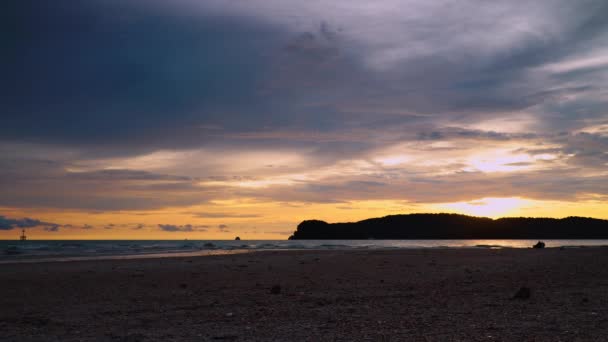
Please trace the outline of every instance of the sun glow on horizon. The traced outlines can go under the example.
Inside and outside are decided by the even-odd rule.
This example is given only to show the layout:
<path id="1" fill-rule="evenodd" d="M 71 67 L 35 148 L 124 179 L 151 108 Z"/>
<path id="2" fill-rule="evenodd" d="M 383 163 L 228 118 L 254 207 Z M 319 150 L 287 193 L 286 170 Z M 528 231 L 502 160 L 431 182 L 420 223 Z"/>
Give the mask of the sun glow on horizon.
<path id="1" fill-rule="evenodd" d="M 492 218 L 496 218 L 512 214 L 530 204 L 531 201 L 517 197 L 505 198 L 499 198 L 490 197 L 464 202 L 460 202 L 443 204 L 439 205 L 439 208 L 457 212 L 469 215 L 488 217 Z"/>
<path id="2" fill-rule="evenodd" d="M 587 195 L 574 201 L 550 201 L 524 197 L 480 197 L 476 199 L 439 203 L 424 203 L 399 200 L 354 200 L 346 202 L 317 203 L 302 201 L 267 201 L 257 198 L 247 198 L 216 200 L 201 205 L 169 207 L 151 210 L 93 212 L 80 210 L 28 209 L 0 207 L 0 211 L 8 220 L 15 219 L 34 218 L 49 224 L 43 226 L 27 228 L 28 238 L 34 240 L 54 239 L 101 240 L 107 239 L 192 240 L 234 239 L 237 235 L 243 239 L 278 240 L 286 239 L 302 220 L 319 219 L 330 223 L 343 222 L 354 222 L 370 218 L 399 214 L 451 212 L 468 215 L 496 218 L 508 216 L 561 218 L 571 216 L 578 216 L 608 219 L 604 197 Z M 20 229 L 0 229 L 0 239 L 19 239 Z M 169 231 L 162 230 L 160 224 L 186 228 L 191 225 L 192 229 Z M 48 226 L 57 224 L 58 230 L 47 230 Z"/>

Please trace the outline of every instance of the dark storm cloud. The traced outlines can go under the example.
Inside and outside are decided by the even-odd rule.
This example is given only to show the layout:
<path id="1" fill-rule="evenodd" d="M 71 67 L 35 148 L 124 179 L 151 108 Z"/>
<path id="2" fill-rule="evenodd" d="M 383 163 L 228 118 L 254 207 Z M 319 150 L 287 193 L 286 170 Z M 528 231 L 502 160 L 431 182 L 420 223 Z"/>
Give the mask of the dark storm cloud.
<path id="1" fill-rule="evenodd" d="M 9 122 L 0 133 L 3 139 L 86 145 L 91 150 L 102 150 L 110 154 L 133 153 L 161 148 L 196 146 L 220 139 L 231 131 L 254 131 L 265 126 L 271 128 L 292 127 L 298 130 L 312 128 L 330 135 L 360 127 L 384 129 L 404 122 L 403 113 L 387 114 L 384 109 L 436 114 L 422 121 L 435 122 L 438 111 L 458 112 L 463 122 L 497 111 L 522 109 L 540 103 L 552 94 L 546 90 L 524 84 L 528 68 L 571 53 L 566 46 L 580 46 L 601 32 L 601 22 L 584 13 L 572 17 L 580 22 L 558 48 L 553 41 L 527 40 L 511 53 L 490 59 L 463 60 L 459 58 L 447 60 L 440 54 L 411 59 L 392 65 L 390 74 L 365 68 L 363 60 L 368 52 L 348 43 L 344 34 L 322 19 L 316 31 L 290 35 L 277 26 L 250 17 L 198 15 L 188 17 L 167 11 L 162 14 L 135 1 L 74 3 L 60 2 L 48 5 L 25 1 L 18 10 L 29 15 L 36 24 L 32 27 L 17 23 L 17 33 L 29 36 L 27 48 L 18 44 L 21 62 L 7 67 L 7 72 L 22 83 L 6 87 L 11 101 L 4 103 Z M 318 150 L 343 154 L 348 147 L 356 151 L 372 147 L 373 141 L 360 141 L 353 147 L 338 143 L 326 143 Z M 440 32 L 445 29 L 432 22 L 428 29 Z M 369 108 L 355 114 L 345 107 Z M 431 32 L 415 39 L 435 39 Z M 221 129 L 209 132 L 210 124 Z"/>
<path id="2" fill-rule="evenodd" d="M 559 46 L 552 40 L 530 39 L 508 54 L 466 60 L 459 58 L 448 60 L 442 54 L 411 59 L 392 65 L 390 74 L 370 70 L 362 64 L 367 52 L 347 42 L 345 34 L 321 19 L 315 31 L 289 35 L 279 27 L 251 17 L 198 15 L 188 16 L 148 7 L 137 1 L 117 2 L 90 1 L 85 3 L 61 1 L 52 4 L 24 1 L 12 6 L 15 29 L 11 49 L 20 58 L 4 64 L 3 88 L 6 98 L 1 106 L 7 122 L 0 129 L 1 139 L 68 144 L 78 143 L 93 149 L 109 149 L 116 154 L 163 148 L 197 146 L 208 141 L 209 125 L 235 131 L 249 131 L 263 126 L 307 128 L 333 131 L 345 125 L 353 127 L 391 121 L 380 106 L 424 113 L 449 112 L 488 112 L 523 109 L 541 103 L 551 96 L 551 91 L 526 84 L 525 72 L 530 68 L 575 52 L 604 31 L 605 21 L 596 19 L 604 5 L 587 6 L 589 13 L 583 12 L 573 15 L 574 28 L 562 37 Z M 354 114 L 341 108 L 346 104 L 369 109 L 368 113 Z M 445 29 L 435 22 L 428 28 L 440 32 Z M 435 39 L 431 32 L 416 39 Z"/>
<path id="3" fill-rule="evenodd" d="M 274 45 L 281 34 L 261 24 L 236 18 L 206 17 L 188 17 L 152 11 L 131 0 L 123 3 L 96 1 L 79 2 L 61 1 L 46 3 L 25 0 L 11 6 L 8 17 L 15 18 L 9 49 L 19 57 L 2 64 L 3 115 L 6 121 L 0 128 L 1 139 L 68 144 L 76 143 L 93 148 L 116 146 L 112 153 L 124 153 L 116 145 L 133 149 L 153 149 L 157 147 L 176 147 L 198 144 L 205 140 L 205 129 L 199 127 L 209 120 L 218 121 L 227 113 L 258 106 L 253 102 L 258 80 L 265 70 L 267 45 Z"/>
<path id="4" fill-rule="evenodd" d="M 310 99 L 331 104 L 314 106 L 319 110 L 331 110 L 331 105 L 340 97 L 361 91 L 388 97 L 386 83 L 402 96 L 410 97 L 403 81 L 424 75 L 416 85 L 415 94 L 425 89 L 424 96 L 435 97 L 437 81 L 448 81 L 446 94 L 457 94 L 447 98 L 436 98 L 441 105 L 457 108 L 521 108 L 536 102 L 530 98 L 544 97 L 545 89 L 539 89 L 519 98 L 503 92 L 515 89 L 503 86 L 518 79 L 526 69 L 576 52 L 597 35 L 603 33 L 607 23 L 597 17 L 608 8 L 603 2 L 588 2 L 572 16 L 573 28 L 564 34 L 557 47 L 555 41 L 530 38 L 508 53 L 478 61 L 478 65 L 463 68 L 465 61 L 448 62 L 440 55 L 406 61 L 415 67 L 396 66 L 393 74 L 381 78 L 363 69 L 356 56 L 367 53 L 341 45 L 341 35 L 328 23 L 322 22 L 316 31 L 303 33 L 289 38 L 279 28 L 250 18 L 200 15 L 186 17 L 168 12 L 161 14 L 130 0 L 121 5 L 112 2 L 67 3 L 61 1 L 52 5 L 36 4 L 23 5 L 37 21 L 37 27 L 28 29 L 30 36 L 27 58 L 22 62 L 30 66 L 41 59 L 59 63 L 41 67 L 50 74 L 37 74 L 41 84 L 33 88 L 40 91 L 31 95 L 47 98 L 50 91 L 62 92 L 54 95 L 64 99 L 70 93 L 70 115 L 82 115 L 75 102 L 94 109 L 105 116 L 85 115 L 90 119 L 73 122 L 95 128 L 87 131 L 66 131 L 64 127 L 46 127 L 61 129 L 56 136 L 63 139 L 68 133 L 93 135 L 111 134 L 98 139 L 106 140 L 135 126 L 145 128 L 174 122 L 167 120 L 170 115 L 174 121 L 196 123 L 201 112 L 210 117 L 214 108 L 203 106 L 211 102 L 219 109 L 234 102 L 249 105 L 269 100 L 256 94 L 255 86 L 265 79 L 264 70 L 278 77 L 273 80 L 285 89 L 273 89 L 293 96 L 296 91 L 308 90 Z M 417 39 L 435 39 L 432 31 Z M 429 28 L 440 32 L 445 29 L 436 23 Z M 33 79 L 33 75 L 21 74 L 21 79 Z M 337 91 L 336 85 L 347 86 L 345 91 Z M 276 63 L 281 69 L 271 68 L 270 61 Z M 117 118 L 122 127 L 115 127 Z M 301 97 L 289 99 L 299 102 Z M 26 28 L 17 31 L 25 34 Z"/>

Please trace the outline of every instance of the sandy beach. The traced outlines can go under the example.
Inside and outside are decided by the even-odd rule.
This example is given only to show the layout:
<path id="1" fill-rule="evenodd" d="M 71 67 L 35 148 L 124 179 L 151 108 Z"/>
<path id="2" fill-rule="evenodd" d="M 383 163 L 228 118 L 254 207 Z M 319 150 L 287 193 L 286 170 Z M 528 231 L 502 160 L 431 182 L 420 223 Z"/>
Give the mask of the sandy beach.
<path id="1" fill-rule="evenodd" d="M 608 248 L 603 248 L 561 249 L 437 249 L 350 251 L 287 251 L 257 252 L 236 255 L 126 260 L 104 260 L 0 265 L 0 341 L 354 341 L 607 341 L 608 332 Z M 515 297 L 522 287 L 528 288 Z"/>

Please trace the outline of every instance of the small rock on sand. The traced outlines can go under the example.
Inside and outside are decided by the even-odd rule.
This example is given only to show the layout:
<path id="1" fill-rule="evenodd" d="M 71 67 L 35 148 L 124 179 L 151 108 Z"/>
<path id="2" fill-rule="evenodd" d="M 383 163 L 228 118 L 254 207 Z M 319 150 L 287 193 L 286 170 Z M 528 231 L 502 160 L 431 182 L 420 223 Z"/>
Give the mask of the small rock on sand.
<path id="1" fill-rule="evenodd" d="M 521 287 L 515 294 L 513 297 L 513 299 L 529 299 L 531 295 L 531 291 L 530 288 L 526 287 Z"/>
<path id="2" fill-rule="evenodd" d="M 536 249 L 541 249 L 545 248 L 545 243 L 541 241 L 539 241 L 532 247 Z"/>
<path id="3" fill-rule="evenodd" d="M 273 294 L 279 294 L 281 293 L 281 289 L 280 285 L 275 285 L 271 288 L 270 293 Z"/>

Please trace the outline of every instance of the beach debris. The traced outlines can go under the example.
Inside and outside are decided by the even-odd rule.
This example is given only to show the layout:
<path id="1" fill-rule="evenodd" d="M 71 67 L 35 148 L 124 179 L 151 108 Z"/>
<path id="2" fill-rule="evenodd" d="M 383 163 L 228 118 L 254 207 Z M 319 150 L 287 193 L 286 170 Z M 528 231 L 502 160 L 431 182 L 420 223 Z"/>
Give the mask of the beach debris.
<path id="1" fill-rule="evenodd" d="M 534 246 L 533 244 L 533 248 L 538 249 L 546 248 L 545 247 L 545 243 L 541 241 L 538 241 Z"/>
<path id="2" fill-rule="evenodd" d="M 234 313 L 230 312 L 229 312 L 224 315 L 227 317 L 233 317 L 234 315 Z"/>
<path id="3" fill-rule="evenodd" d="M 529 299 L 531 296 L 531 289 L 527 287 L 521 287 L 515 294 L 513 297 L 513 299 Z"/>
<path id="4" fill-rule="evenodd" d="M 275 285 L 270 289 L 270 293 L 273 294 L 280 294 L 281 292 L 281 286 L 279 285 Z"/>

